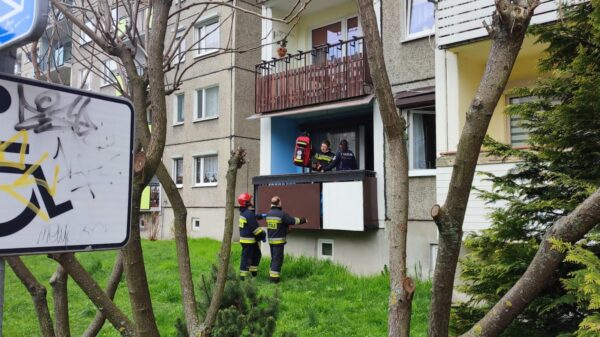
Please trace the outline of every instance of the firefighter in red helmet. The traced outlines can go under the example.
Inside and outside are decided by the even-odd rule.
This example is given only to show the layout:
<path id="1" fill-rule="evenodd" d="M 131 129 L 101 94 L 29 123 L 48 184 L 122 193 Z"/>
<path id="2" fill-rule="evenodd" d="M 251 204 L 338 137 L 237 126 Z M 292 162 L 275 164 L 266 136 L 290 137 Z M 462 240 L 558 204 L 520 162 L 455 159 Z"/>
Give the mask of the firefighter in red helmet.
<path id="1" fill-rule="evenodd" d="M 262 219 L 263 215 L 256 215 L 253 208 L 252 197 L 249 193 L 243 193 L 238 196 L 238 201 L 240 208 L 239 222 L 240 240 L 242 247 L 240 266 L 240 276 L 245 279 L 249 274 L 256 277 L 261 257 L 260 241 L 266 241 L 266 233 L 259 225 L 257 220 Z"/>

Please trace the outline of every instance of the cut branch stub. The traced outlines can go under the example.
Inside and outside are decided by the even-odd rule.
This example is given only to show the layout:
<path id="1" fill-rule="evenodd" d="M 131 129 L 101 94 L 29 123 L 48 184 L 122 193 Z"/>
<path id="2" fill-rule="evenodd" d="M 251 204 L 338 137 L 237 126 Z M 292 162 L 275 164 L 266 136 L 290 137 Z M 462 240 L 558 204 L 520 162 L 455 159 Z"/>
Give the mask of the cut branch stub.
<path id="1" fill-rule="evenodd" d="M 134 172 L 137 174 L 142 172 L 145 166 L 146 160 L 146 156 L 144 152 L 139 152 L 135 154 L 134 159 Z"/>

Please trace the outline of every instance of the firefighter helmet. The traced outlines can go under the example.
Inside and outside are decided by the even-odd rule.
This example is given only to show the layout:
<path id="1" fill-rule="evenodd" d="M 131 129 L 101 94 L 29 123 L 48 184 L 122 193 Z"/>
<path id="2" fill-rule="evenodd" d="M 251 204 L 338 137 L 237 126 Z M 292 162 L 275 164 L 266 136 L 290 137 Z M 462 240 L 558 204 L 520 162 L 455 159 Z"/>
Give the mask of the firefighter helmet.
<path id="1" fill-rule="evenodd" d="M 248 206 L 251 202 L 252 197 L 249 193 L 245 192 L 238 196 L 238 202 L 240 206 L 244 207 Z"/>

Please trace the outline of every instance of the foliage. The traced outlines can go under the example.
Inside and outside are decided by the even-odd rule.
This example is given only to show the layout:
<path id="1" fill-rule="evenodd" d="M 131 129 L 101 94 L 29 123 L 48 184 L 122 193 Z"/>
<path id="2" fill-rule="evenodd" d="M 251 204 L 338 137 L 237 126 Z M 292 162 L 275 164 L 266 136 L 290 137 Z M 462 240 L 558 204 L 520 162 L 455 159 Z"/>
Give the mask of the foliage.
<path id="1" fill-rule="evenodd" d="M 491 155 L 521 160 L 516 167 L 504 176 L 487 175 L 493 183 L 493 192 L 479 191 L 482 197 L 498 208 L 491 214 L 492 225 L 488 230 L 469 236 L 464 243 L 470 252 L 461 262 L 463 284 L 459 289 L 470 296 L 470 300 L 453 309 L 452 329 L 458 333 L 466 331 L 506 293 L 524 272 L 532 259 L 546 230 L 560 217 L 570 212 L 600 185 L 600 75 L 600 0 L 567 8 L 566 19 L 553 24 L 533 26 L 531 30 L 538 38 L 538 42 L 548 44 L 546 57 L 540 62 L 540 69 L 545 75 L 531 87 L 515 89 L 514 96 L 532 96 L 538 99 L 519 105 L 513 105 L 506 108 L 509 114 L 521 117 L 522 126 L 530 131 L 529 149 L 519 150 L 487 138 L 485 144 Z M 502 336 L 553 336 L 573 333 L 590 313 L 591 308 L 583 306 L 559 281 L 581 270 L 572 260 L 568 260 L 556 272 L 541 295 L 512 323 Z M 587 248 L 597 253 L 598 242 L 591 242 Z"/>
<path id="2" fill-rule="evenodd" d="M 594 337 L 600 335 L 600 257 L 588 248 L 590 241 L 582 242 L 576 245 L 572 245 L 564 242 L 554 241 L 554 249 L 563 253 L 567 253 L 565 260 L 586 267 L 569 273 L 569 277 L 561 280 L 565 289 L 569 292 L 567 296 L 574 296 L 578 304 L 592 312 L 588 316 L 583 319 L 579 325 L 579 329 L 576 334 L 577 337 Z M 600 237 L 596 234 L 592 241 L 597 241 Z"/>

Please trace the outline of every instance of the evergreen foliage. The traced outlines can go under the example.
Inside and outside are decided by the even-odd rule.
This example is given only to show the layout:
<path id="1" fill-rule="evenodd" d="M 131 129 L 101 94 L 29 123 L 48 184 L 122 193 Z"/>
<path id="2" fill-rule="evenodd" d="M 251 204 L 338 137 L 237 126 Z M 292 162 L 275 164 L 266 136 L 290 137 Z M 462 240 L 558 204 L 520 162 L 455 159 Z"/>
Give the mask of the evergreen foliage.
<path id="1" fill-rule="evenodd" d="M 482 197 L 497 208 L 491 215 L 491 228 L 469 237 L 464 242 L 470 252 L 461 262 L 461 276 L 464 283 L 459 289 L 469 295 L 471 300 L 454 308 L 452 326 L 454 332 L 462 333 L 472 326 L 509 290 L 524 272 L 535 254 L 544 233 L 558 218 L 570 212 L 600 185 L 600 0 L 593 0 L 579 5 L 564 9 L 566 18 L 549 25 L 538 25 L 531 28 L 532 33 L 536 34 L 539 42 L 548 44 L 547 53 L 540 63 L 540 69 L 543 75 L 532 87 L 514 90 L 514 96 L 532 96 L 538 99 L 519 105 L 513 105 L 506 108 L 509 114 L 521 117 L 522 126 L 529 130 L 529 149 L 519 150 L 487 138 L 484 144 L 492 156 L 521 160 L 512 171 L 503 176 L 488 175 L 494 187 L 492 192 L 480 191 Z M 565 287 L 560 280 L 582 272 L 579 260 L 568 259 L 548 282 L 546 289 L 505 332 L 502 336 L 548 336 L 573 335 L 582 322 L 599 323 L 598 317 L 593 314 L 594 306 L 582 305 L 578 292 L 568 286 L 578 281 L 565 281 Z M 598 256 L 598 241 L 590 241 L 585 250 L 593 256 Z M 588 277 L 600 285 L 600 274 L 588 273 Z"/>
<path id="2" fill-rule="evenodd" d="M 274 335 L 279 308 L 279 294 L 277 290 L 273 296 L 261 295 L 255 282 L 251 279 L 243 280 L 229 267 L 224 294 L 215 324 L 212 330 L 212 337 L 270 337 Z M 202 295 L 199 301 L 199 311 L 201 318 L 205 315 L 210 303 L 217 274 L 217 267 L 213 265 L 210 279 L 207 283 L 203 276 L 198 292 Z M 178 336 L 184 337 L 188 336 L 185 325 L 178 320 L 176 327 L 178 331 Z"/>

